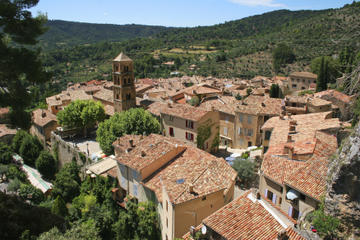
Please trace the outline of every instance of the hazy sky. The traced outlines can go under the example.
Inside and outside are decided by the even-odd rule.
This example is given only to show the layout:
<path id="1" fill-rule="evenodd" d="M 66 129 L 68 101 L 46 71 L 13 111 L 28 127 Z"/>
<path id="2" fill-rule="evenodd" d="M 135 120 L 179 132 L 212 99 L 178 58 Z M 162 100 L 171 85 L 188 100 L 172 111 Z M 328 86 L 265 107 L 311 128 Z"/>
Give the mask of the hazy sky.
<path id="1" fill-rule="evenodd" d="M 338 8 L 354 0 L 126 0 L 40 0 L 39 4 L 30 10 L 36 15 L 39 11 L 43 13 L 47 13 L 49 19 L 58 19 L 72 21 L 96 23 L 131 24 L 130 23 L 152 25 L 175 26 L 186 26 L 211 25 L 241 18 L 279 9 L 288 9 L 292 10 Z"/>

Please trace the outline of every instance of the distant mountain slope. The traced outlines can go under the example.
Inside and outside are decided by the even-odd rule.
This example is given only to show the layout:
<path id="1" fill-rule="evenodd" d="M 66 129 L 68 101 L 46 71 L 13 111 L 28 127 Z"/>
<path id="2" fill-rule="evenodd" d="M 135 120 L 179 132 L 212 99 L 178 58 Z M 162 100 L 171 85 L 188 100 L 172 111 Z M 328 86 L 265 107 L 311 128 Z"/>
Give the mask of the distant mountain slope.
<path id="1" fill-rule="evenodd" d="M 168 28 L 160 26 L 153 26 L 129 24 L 125 25 L 103 24 L 98 24 L 74 22 L 58 20 L 51 20 L 47 22 L 48 31 L 40 38 L 40 44 L 45 48 L 51 48 L 65 46 L 70 46 L 82 44 L 90 44 L 103 41 L 120 41 L 129 40 L 135 38 L 147 37 L 152 36 Z"/>

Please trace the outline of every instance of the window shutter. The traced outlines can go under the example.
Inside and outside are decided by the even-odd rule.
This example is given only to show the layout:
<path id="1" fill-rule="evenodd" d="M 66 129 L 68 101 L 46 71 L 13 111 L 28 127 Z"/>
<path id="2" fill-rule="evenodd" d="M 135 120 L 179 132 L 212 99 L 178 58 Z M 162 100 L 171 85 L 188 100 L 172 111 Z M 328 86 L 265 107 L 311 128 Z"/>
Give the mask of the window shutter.
<path id="1" fill-rule="evenodd" d="M 238 135 L 241 135 L 241 128 L 239 126 L 238 131 Z"/>
<path id="2" fill-rule="evenodd" d="M 293 207 L 291 206 L 289 206 L 288 213 L 289 216 L 292 217 Z"/>
<path id="3" fill-rule="evenodd" d="M 265 189 L 265 198 L 267 198 L 268 193 L 268 189 Z"/>
<path id="4" fill-rule="evenodd" d="M 272 201 L 275 205 L 276 203 L 276 199 L 277 197 L 275 193 L 273 195 Z"/>

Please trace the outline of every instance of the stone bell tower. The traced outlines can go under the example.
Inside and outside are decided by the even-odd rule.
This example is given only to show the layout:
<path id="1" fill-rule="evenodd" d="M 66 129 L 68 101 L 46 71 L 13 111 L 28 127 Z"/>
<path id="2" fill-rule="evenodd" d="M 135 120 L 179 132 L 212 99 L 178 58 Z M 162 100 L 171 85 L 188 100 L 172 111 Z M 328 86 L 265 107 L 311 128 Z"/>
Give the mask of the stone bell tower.
<path id="1" fill-rule="evenodd" d="M 136 96 L 134 76 L 133 67 L 133 61 L 123 53 L 120 53 L 113 61 L 113 80 L 114 86 L 113 90 L 114 98 L 114 111 L 119 112 L 124 111 L 136 107 Z"/>

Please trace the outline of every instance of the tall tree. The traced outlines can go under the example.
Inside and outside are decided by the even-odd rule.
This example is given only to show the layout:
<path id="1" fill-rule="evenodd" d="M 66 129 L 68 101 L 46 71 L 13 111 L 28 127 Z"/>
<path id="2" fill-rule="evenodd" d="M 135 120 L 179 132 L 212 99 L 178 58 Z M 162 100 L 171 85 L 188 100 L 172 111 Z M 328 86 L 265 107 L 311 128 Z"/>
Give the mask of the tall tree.
<path id="1" fill-rule="evenodd" d="M 283 43 L 280 43 L 274 50 L 272 54 L 273 58 L 273 66 L 275 73 L 278 73 L 280 70 L 281 66 L 283 66 L 285 64 L 292 63 L 295 59 L 296 58 L 294 53 L 292 49 L 287 45 Z"/>
<path id="2" fill-rule="evenodd" d="M 41 152 L 39 156 L 36 160 L 35 165 L 38 170 L 43 176 L 44 177 L 48 179 L 53 179 L 54 176 L 56 171 L 56 163 L 54 158 L 51 154 L 51 153 L 45 150 Z"/>
<path id="3" fill-rule="evenodd" d="M 270 97 L 273 98 L 283 98 L 283 94 L 281 89 L 278 84 L 272 84 L 270 90 Z"/>
<path id="4" fill-rule="evenodd" d="M 310 67 L 312 72 L 318 75 L 320 74 L 320 71 L 322 58 L 324 58 L 324 62 L 328 64 L 328 82 L 331 83 L 335 83 L 337 78 L 341 76 L 341 70 L 340 66 L 339 61 L 336 60 L 329 56 L 326 56 L 322 57 L 318 57 L 312 60 Z"/>
<path id="5" fill-rule="evenodd" d="M 316 91 L 318 92 L 323 91 L 327 89 L 327 85 L 328 69 L 328 63 L 325 63 L 325 58 L 323 57 L 322 56 L 321 61 L 319 73 L 317 79 Z"/>
<path id="6" fill-rule="evenodd" d="M 2 93 L 0 97 L 2 104 L 11 106 L 12 110 L 10 117 L 13 123 L 18 126 L 26 128 L 29 127 L 30 118 L 28 114 L 24 111 L 31 102 L 30 96 L 27 91 L 27 87 L 32 84 L 41 83 L 47 81 L 51 76 L 44 70 L 39 57 L 40 50 L 28 47 L 37 43 L 37 38 L 46 31 L 43 25 L 46 21 L 46 17 L 42 15 L 34 18 L 28 9 L 38 4 L 39 0 L 1 0 L 0 4 L 0 86 L 9 90 Z"/>

